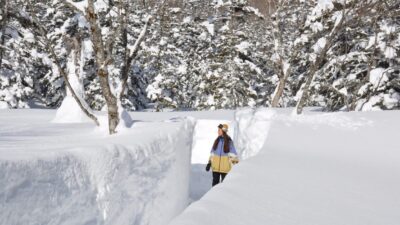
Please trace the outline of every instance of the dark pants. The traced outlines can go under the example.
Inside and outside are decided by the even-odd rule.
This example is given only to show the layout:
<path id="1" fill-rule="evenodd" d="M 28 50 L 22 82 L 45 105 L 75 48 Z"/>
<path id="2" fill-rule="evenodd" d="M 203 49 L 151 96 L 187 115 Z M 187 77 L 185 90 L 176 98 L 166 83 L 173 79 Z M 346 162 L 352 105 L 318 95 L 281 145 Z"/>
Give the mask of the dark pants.
<path id="1" fill-rule="evenodd" d="M 224 179 L 227 174 L 228 173 L 212 172 L 213 176 L 212 186 L 214 186 L 219 183 L 222 182 L 223 182 Z"/>

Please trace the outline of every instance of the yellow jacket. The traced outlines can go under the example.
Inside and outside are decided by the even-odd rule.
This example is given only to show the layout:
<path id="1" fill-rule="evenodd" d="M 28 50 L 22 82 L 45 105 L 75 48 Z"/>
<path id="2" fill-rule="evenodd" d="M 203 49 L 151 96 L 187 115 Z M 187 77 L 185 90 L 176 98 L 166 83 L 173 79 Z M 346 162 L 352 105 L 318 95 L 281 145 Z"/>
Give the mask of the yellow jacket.
<path id="1" fill-rule="evenodd" d="M 234 164 L 238 163 L 237 153 L 232 141 L 230 141 L 230 143 L 229 147 L 230 151 L 226 154 L 223 150 L 224 142 L 223 138 L 220 138 L 218 145 L 216 149 L 211 149 L 211 154 L 210 158 L 212 170 L 214 172 L 227 173 L 231 170 L 232 166 L 232 164 Z"/>

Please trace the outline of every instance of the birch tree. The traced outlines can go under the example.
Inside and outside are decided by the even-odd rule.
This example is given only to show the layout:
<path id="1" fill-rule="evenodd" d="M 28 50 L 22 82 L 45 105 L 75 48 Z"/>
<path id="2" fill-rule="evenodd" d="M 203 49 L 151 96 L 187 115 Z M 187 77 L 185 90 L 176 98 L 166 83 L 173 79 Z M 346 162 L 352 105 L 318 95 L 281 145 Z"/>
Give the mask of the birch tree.
<path id="1" fill-rule="evenodd" d="M 267 31 L 266 38 L 271 47 L 267 48 L 272 52 L 267 53 L 272 63 L 274 71 L 278 79 L 278 83 L 273 94 L 271 104 L 272 107 L 278 107 L 286 86 L 288 78 L 296 71 L 296 67 L 301 66 L 301 61 L 302 53 L 304 50 L 304 43 L 308 38 L 307 34 L 302 34 L 305 24 L 305 19 L 309 12 L 310 6 L 309 2 L 304 2 L 285 0 L 280 0 L 275 2 L 275 8 L 268 8 L 266 24 Z"/>
<path id="2" fill-rule="evenodd" d="M 52 2 L 55 6 L 62 10 L 69 10 L 78 17 L 78 22 L 87 28 L 87 34 L 93 48 L 93 54 L 96 73 L 107 107 L 108 117 L 108 129 L 110 134 L 117 133 L 117 127 L 123 114 L 125 119 L 130 120 L 129 116 L 121 106 L 120 100 L 125 93 L 130 66 L 140 48 L 140 44 L 144 39 L 151 19 L 150 15 L 144 18 L 144 25 L 140 34 L 132 46 L 128 39 L 129 11 L 131 8 L 132 1 L 108 2 L 103 5 L 93 0 L 89 0 L 77 3 L 65 0 Z M 83 99 L 76 95 L 74 90 L 68 80 L 67 72 L 63 66 L 55 49 L 54 43 L 48 37 L 49 31 L 38 17 L 34 10 L 34 2 L 30 1 L 32 10 L 30 12 L 33 23 L 39 30 L 49 52 L 56 64 L 59 72 L 63 76 L 68 89 L 83 111 L 99 125 L 97 118 L 91 113 Z M 124 57 L 122 65 L 115 59 L 118 59 L 117 46 L 120 43 L 120 39 L 124 39 L 123 44 Z M 119 80 L 111 79 L 110 74 L 110 69 L 119 73 Z M 122 70 L 116 68 L 122 67 Z M 110 81 L 116 81 L 111 84 Z"/>

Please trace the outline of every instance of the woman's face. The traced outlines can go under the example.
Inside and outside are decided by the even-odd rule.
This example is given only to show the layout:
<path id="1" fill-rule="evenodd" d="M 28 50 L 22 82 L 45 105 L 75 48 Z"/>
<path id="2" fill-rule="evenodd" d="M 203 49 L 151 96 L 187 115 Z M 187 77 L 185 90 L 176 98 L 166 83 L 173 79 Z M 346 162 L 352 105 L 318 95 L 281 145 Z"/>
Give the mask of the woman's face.
<path id="1" fill-rule="evenodd" d="M 218 136 L 222 136 L 223 134 L 223 133 L 222 129 L 218 128 Z"/>

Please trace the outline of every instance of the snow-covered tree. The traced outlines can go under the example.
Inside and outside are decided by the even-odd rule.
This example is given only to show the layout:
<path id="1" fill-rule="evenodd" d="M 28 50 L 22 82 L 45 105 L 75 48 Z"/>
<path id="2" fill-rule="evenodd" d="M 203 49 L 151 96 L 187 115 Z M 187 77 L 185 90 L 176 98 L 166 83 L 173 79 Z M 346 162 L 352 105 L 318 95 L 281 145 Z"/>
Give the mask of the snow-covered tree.
<path id="1" fill-rule="evenodd" d="M 367 2 L 353 2 L 353 7 L 359 9 L 355 13 L 348 15 L 350 22 L 346 22 L 346 28 L 339 33 L 337 39 L 330 50 L 327 54 L 326 64 L 321 69 L 318 73 L 314 81 L 315 85 L 312 89 L 313 94 L 312 98 L 313 104 L 317 104 L 325 106 L 329 110 L 339 110 L 343 109 L 350 110 L 391 109 L 398 108 L 400 101 L 398 92 L 399 72 L 398 68 L 399 62 L 398 56 L 399 42 L 399 23 L 395 16 L 399 11 L 399 3 L 396 1 L 388 1 L 384 3 L 380 1 L 369 1 Z"/>
<path id="2" fill-rule="evenodd" d="M 156 101 L 157 107 L 188 108 L 202 109 L 231 108 L 241 106 L 256 105 L 258 98 L 257 88 L 261 86 L 263 75 L 262 65 L 259 61 L 261 56 L 255 57 L 259 43 L 256 39 L 251 40 L 250 18 L 260 19 L 261 15 L 254 8 L 248 7 L 246 1 L 214 1 L 210 3 L 198 2 L 185 5 L 190 9 L 171 8 L 172 17 L 166 26 L 170 28 L 160 40 L 161 49 L 154 47 L 149 49 L 153 49 L 161 62 L 148 88 L 149 97 Z M 197 11 L 198 7 L 207 10 Z"/>

